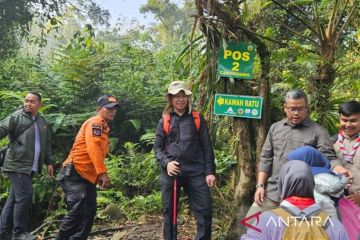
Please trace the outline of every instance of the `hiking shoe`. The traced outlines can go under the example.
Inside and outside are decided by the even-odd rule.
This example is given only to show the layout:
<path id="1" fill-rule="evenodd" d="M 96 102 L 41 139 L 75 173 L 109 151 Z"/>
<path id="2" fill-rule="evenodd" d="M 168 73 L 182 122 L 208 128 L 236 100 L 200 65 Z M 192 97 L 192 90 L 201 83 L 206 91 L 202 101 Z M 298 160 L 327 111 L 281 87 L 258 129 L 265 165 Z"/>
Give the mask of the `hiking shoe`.
<path id="1" fill-rule="evenodd" d="M 37 238 L 37 237 L 29 233 L 25 232 L 19 235 L 14 235 L 12 239 L 13 240 L 36 240 Z"/>

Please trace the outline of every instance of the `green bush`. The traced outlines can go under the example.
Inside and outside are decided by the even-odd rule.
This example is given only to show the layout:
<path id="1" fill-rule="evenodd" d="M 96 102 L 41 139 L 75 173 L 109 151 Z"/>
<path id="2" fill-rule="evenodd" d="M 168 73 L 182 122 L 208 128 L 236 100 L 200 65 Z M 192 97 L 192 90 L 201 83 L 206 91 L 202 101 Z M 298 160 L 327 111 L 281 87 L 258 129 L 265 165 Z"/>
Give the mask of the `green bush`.
<path id="1" fill-rule="evenodd" d="M 156 191 L 146 196 L 141 195 L 135 197 L 128 201 L 123 203 L 121 207 L 124 213 L 126 213 L 127 217 L 132 220 L 136 220 L 139 216 L 149 214 L 160 213 L 162 208 L 161 193 L 160 191 Z"/>
<path id="2" fill-rule="evenodd" d="M 125 149 L 125 153 L 121 155 L 117 156 L 111 156 L 107 161 L 108 173 L 111 179 L 113 187 L 119 191 L 123 192 L 125 196 L 130 197 L 141 195 L 145 195 L 150 193 L 155 190 L 158 190 L 159 188 L 158 180 L 160 175 L 160 171 L 156 163 L 154 153 L 152 150 L 150 153 L 143 153 L 138 151 L 138 144 L 128 142 L 124 144 Z"/>

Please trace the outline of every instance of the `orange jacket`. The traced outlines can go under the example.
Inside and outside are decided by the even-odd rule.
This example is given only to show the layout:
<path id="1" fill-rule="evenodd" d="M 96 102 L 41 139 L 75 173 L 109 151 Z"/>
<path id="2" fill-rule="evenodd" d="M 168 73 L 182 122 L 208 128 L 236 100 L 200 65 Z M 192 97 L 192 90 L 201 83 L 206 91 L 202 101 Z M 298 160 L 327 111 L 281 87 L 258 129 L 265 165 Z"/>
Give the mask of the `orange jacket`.
<path id="1" fill-rule="evenodd" d="M 64 168 L 68 163 L 72 162 L 77 172 L 85 179 L 92 183 L 96 184 L 99 174 L 105 173 L 107 170 L 104 162 L 106 154 L 109 152 L 109 140 L 108 135 L 109 131 L 109 127 L 105 121 L 98 115 L 90 118 L 84 122 L 77 135 L 72 149 L 67 159 L 64 161 L 63 166 Z"/>

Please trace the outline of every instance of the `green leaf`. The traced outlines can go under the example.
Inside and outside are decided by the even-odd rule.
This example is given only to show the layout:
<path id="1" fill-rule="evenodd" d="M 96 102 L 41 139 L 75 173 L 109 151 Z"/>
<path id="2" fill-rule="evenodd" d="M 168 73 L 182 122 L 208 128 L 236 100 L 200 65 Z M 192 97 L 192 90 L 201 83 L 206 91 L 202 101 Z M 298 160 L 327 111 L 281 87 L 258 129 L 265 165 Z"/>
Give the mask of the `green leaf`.
<path id="1" fill-rule="evenodd" d="M 132 126 L 135 130 L 137 132 L 140 130 L 141 126 L 141 120 L 137 119 L 131 119 L 126 121 L 125 120 L 124 125 L 125 127 Z"/>
<path id="2" fill-rule="evenodd" d="M 63 113 L 59 114 L 59 116 L 57 116 L 54 123 L 53 128 L 54 133 L 56 133 L 59 128 L 60 127 L 63 120 L 65 116 L 65 114 L 61 114 Z"/>

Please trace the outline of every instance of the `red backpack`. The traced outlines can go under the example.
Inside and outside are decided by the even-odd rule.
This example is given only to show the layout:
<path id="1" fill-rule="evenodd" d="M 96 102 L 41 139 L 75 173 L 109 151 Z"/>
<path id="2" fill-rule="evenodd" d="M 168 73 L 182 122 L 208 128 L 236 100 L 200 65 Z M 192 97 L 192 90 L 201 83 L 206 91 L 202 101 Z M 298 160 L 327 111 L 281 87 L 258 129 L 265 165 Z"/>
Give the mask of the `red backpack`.
<path id="1" fill-rule="evenodd" d="M 170 124 L 171 118 L 170 114 L 164 114 L 163 117 L 163 129 L 165 136 L 169 134 L 171 128 Z M 196 111 L 192 111 L 192 115 L 195 123 L 195 125 L 198 131 L 200 128 L 200 113 Z"/>

